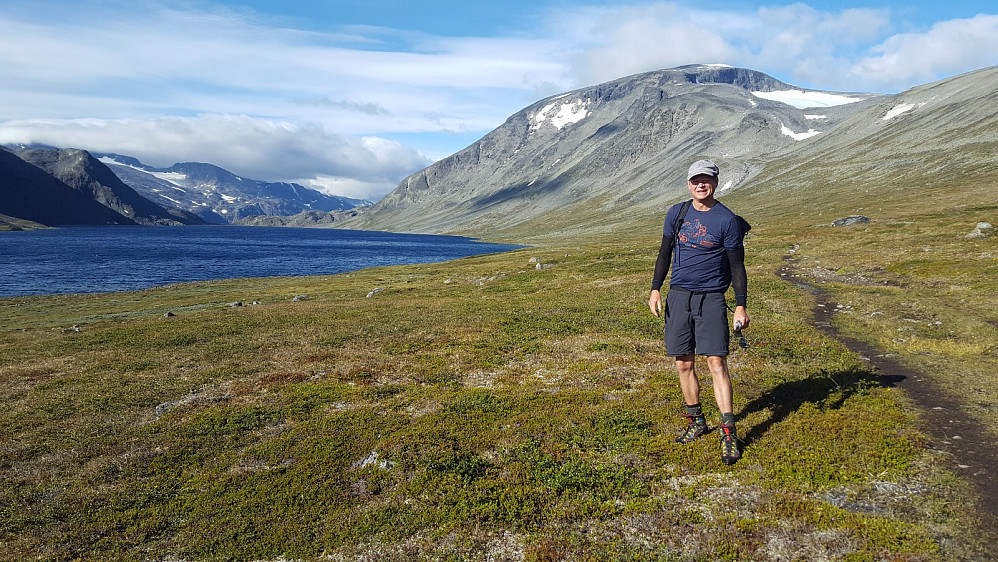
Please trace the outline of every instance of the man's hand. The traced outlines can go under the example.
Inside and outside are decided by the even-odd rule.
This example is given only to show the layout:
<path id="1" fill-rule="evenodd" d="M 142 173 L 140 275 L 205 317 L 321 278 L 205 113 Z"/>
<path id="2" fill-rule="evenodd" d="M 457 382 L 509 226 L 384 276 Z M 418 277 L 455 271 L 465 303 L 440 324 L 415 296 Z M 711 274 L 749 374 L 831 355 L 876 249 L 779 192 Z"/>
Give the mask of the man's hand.
<path id="1" fill-rule="evenodd" d="M 660 290 L 652 290 L 648 303 L 650 309 L 654 316 L 659 317 L 663 307 L 662 302 L 662 298 Z"/>
<path id="2" fill-rule="evenodd" d="M 740 326 L 739 330 L 746 329 L 749 325 L 750 320 L 747 314 L 745 306 L 736 306 L 735 310 L 733 314 L 733 323 Z"/>

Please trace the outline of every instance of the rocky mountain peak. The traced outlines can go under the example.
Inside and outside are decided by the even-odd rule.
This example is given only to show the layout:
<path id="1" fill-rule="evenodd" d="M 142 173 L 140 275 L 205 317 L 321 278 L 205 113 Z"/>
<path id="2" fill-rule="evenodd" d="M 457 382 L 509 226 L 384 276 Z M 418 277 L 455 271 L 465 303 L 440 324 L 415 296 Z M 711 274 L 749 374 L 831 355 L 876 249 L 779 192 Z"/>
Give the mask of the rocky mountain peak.
<path id="1" fill-rule="evenodd" d="M 305 211 L 317 210 L 326 212 L 350 209 L 371 202 L 346 197 L 330 195 L 295 183 L 263 181 L 242 177 L 214 164 L 199 162 L 180 162 L 166 168 L 147 166 L 135 158 L 114 154 L 100 154 L 100 160 L 120 178 L 144 196 L 162 205 L 175 205 L 212 223 L 233 223 L 250 216 L 288 216 Z"/>
<path id="2" fill-rule="evenodd" d="M 465 149 L 405 179 L 391 194 L 352 221 L 357 227 L 430 232 L 462 231 L 492 224 L 513 225 L 599 196 L 605 209 L 661 204 L 685 192 L 682 171 L 695 159 L 710 157 L 723 161 L 725 173 L 722 189 L 735 189 L 760 169 L 758 157 L 799 142 L 792 134 L 806 132 L 813 126 L 800 108 L 753 94 L 796 89 L 758 71 L 717 65 L 692 65 L 677 68 L 638 74 L 556 95 L 539 101 L 510 116 L 505 123 Z"/>
<path id="3" fill-rule="evenodd" d="M 548 97 L 512 114 L 504 123 L 467 148 L 412 175 L 377 204 L 342 221 L 337 226 L 415 232 L 468 234 L 530 232 L 533 237 L 545 228 L 558 235 L 610 227 L 619 213 L 657 215 L 669 204 L 688 196 L 683 175 L 690 163 L 701 158 L 713 158 L 722 168 L 718 196 L 763 182 L 793 169 L 792 183 L 825 181 L 844 170 L 873 170 L 890 179 L 910 172 L 913 163 L 937 162 L 936 170 L 960 165 L 949 154 L 966 154 L 966 146 L 994 137 L 996 67 L 921 86 L 894 96 L 816 91 L 799 88 L 753 70 L 716 65 L 693 65 L 638 74 Z M 805 165 L 808 175 L 797 171 Z"/>
<path id="4" fill-rule="evenodd" d="M 785 83 L 758 71 L 718 64 L 696 64 L 682 66 L 664 72 L 672 74 L 682 73 L 685 79 L 692 84 L 728 84 L 742 88 L 749 91 L 766 92 L 794 89 L 795 87 Z"/>
<path id="5" fill-rule="evenodd" d="M 143 197 L 123 182 L 105 165 L 85 150 L 68 148 L 64 149 L 27 149 L 19 152 L 18 157 L 34 165 L 62 182 L 67 186 L 139 224 L 203 224 L 204 220 L 179 210 L 162 207 Z"/>

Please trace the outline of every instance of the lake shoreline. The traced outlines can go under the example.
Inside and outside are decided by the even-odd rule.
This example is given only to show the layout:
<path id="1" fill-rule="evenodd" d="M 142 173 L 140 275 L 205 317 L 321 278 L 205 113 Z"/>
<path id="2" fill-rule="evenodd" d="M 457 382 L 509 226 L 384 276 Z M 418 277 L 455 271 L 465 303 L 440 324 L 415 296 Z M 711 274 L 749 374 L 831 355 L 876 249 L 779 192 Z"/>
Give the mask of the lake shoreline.
<path id="1" fill-rule="evenodd" d="M 0 262 L 7 274 L 0 281 L 0 298 L 36 295 L 111 293 L 138 290 L 186 282 L 225 279 L 331 275 L 378 266 L 441 262 L 463 257 L 515 250 L 526 246 L 485 242 L 470 237 L 333 229 L 210 225 L 179 228 L 138 226 L 79 227 L 13 232 L 0 236 Z"/>

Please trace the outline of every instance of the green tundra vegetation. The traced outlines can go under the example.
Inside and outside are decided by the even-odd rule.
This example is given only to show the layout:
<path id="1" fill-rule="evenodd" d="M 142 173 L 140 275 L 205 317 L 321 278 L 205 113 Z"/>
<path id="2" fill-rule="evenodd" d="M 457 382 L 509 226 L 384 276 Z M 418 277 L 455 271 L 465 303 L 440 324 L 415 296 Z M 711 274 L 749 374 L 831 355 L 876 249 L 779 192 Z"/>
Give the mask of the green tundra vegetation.
<path id="1" fill-rule="evenodd" d="M 846 185 L 822 185 L 822 195 L 753 188 L 721 197 L 754 225 L 746 241 L 752 322 L 747 350 L 734 346 L 730 358 L 744 459 L 731 467 L 720 463 L 717 432 L 685 446 L 672 442 L 683 426 L 679 385 L 661 343 L 661 320 L 650 315 L 646 303 L 664 213 L 591 224 L 592 232 L 560 237 L 530 225 L 495 236 L 532 244 L 532 248 L 435 264 L 379 268 L 326 277 L 246 279 L 191 283 L 129 293 L 0 298 L 0 556 L 6 560 L 324 560 L 357 559 L 514 560 L 919 560 L 987 558 L 995 527 L 980 506 L 973 479 L 939 449 L 917 406 L 895 381 L 814 325 L 815 291 L 780 275 L 788 268 L 842 308 L 831 318 L 835 330 L 878 348 L 958 400 L 963 410 L 993 441 L 998 375 L 998 235 L 965 238 L 979 221 L 998 222 L 993 181 L 954 193 L 953 181 L 929 178 L 914 195 L 897 188 L 877 195 Z M 830 221 L 856 213 L 871 217 L 867 224 L 831 228 Z M 549 228 L 572 222 L 567 212 L 546 218 Z M 708 420 L 715 427 L 718 412 L 704 399 Z"/>

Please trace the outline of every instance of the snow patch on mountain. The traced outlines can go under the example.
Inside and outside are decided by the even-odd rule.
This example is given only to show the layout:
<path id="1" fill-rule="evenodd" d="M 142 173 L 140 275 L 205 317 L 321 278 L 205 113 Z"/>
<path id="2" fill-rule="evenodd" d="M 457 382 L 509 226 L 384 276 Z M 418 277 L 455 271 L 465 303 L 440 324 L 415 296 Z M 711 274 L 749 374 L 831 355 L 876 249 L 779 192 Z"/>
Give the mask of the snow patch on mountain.
<path id="1" fill-rule="evenodd" d="M 821 133 L 821 131 L 817 131 L 813 129 L 810 129 L 806 132 L 800 133 L 796 133 L 791 129 L 781 123 L 781 131 L 783 134 L 792 138 L 795 140 L 804 140 L 811 137 Z"/>
<path id="2" fill-rule="evenodd" d="M 769 92 L 755 91 L 751 92 L 754 96 L 768 100 L 781 102 L 801 109 L 813 107 L 828 107 L 863 101 L 863 97 L 853 97 L 843 94 L 798 90 L 782 90 Z"/>
<path id="3" fill-rule="evenodd" d="M 187 179 L 187 175 L 179 172 L 160 172 L 145 170 L 141 170 L 155 177 L 176 185 L 178 190 L 185 191 L 179 183 Z M 134 168 L 140 170 L 140 168 Z"/>
<path id="4" fill-rule="evenodd" d="M 903 103 L 894 107 L 890 110 L 887 113 L 881 120 L 887 121 L 896 117 L 911 110 L 916 108 L 918 106 L 915 104 Z M 924 104 L 918 104 L 923 106 Z"/>
<path id="5" fill-rule="evenodd" d="M 562 102 L 557 101 L 565 97 L 562 96 L 529 117 L 531 125 L 531 132 L 535 131 L 547 122 L 559 129 L 571 124 L 577 123 L 588 116 L 591 99 Z"/>
<path id="6" fill-rule="evenodd" d="M 167 200 L 171 202 L 179 208 L 183 208 L 185 206 L 182 202 L 165 195 L 160 194 L 162 197 Z"/>
<path id="7" fill-rule="evenodd" d="M 179 172 L 161 172 L 152 170 L 148 168 L 119 161 L 114 158 L 106 156 L 103 156 L 97 159 L 105 164 L 113 164 L 125 167 L 148 174 L 172 184 L 173 187 L 179 191 L 186 192 L 186 189 L 182 186 L 181 182 L 187 179 L 187 175 Z"/>

